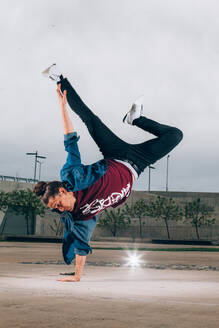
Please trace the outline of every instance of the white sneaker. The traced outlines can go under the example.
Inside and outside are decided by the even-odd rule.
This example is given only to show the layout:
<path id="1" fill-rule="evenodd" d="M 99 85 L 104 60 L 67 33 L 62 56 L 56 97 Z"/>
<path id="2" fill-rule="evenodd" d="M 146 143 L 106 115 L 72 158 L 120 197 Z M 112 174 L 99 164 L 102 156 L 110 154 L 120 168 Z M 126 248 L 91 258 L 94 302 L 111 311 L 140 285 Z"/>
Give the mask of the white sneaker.
<path id="1" fill-rule="evenodd" d="M 53 64 L 50 66 L 42 72 L 43 76 L 47 78 L 49 77 L 51 79 L 57 82 L 61 81 L 60 80 L 60 76 L 62 75 L 58 69 L 56 65 L 57 64 Z"/>
<path id="2" fill-rule="evenodd" d="M 141 116 L 142 116 L 143 112 L 143 95 L 142 95 L 136 99 L 132 105 L 131 110 L 124 116 L 123 121 L 124 123 L 131 124 L 132 126 L 133 121 Z"/>

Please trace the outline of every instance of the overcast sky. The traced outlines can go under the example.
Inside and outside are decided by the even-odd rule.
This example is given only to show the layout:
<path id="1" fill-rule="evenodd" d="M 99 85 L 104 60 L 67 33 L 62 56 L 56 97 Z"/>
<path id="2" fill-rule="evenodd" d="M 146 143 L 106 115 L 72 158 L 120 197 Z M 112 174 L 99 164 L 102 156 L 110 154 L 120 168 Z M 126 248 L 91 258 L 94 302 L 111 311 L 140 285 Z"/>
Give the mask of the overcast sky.
<path id="1" fill-rule="evenodd" d="M 200 191 L 219 192 L 219 154 L 218 150 L 219 130 L 219 62 L 218 58 L 219 50 L 219 3 L 215 0 L 109 0 L 56 0 L 20 1 L 8 0 L 1 4 L 0 18 L 1 30 L 0 100 L 1 116 L 0 143 L 1 150 L 0 175 L 6 175 L 33 178 L 34 166 L 34 158 L 24 154 L 38 150 L 39 154 L 47 157 L 42 166 L 42 179 L 47 180 L 59 179 L 59 171 L 65 161 L 66 155 L 63 146 L 63 134 L 60 111 L 56 97 L 55 84 L 41 76 L 41 71 L 49 65 L 56 62 L 75 87 L 77 91 L 88 106 L 120 137 L 131 143 L 141 142 L 153 136 L 135 127 L 124 125 L 122 119 L 136 97 L 145 93 L 144 106 L 145 115 L 162 123 L 176 126 L 184 131 L 184 140 L 170 153 L 169 166 L 169 189 L 176 191 Z M 75 128 L 81 137 L 79 145 L 85 165 L 99 160 L 101 155 L 80 119 L 71 111 L 71 117 Z M 165 190 L 166 180 L 166 157 L 154 164 L 155 169 L 151 173 L 151 190 Z M 135 184 L 135 190 L 148 190 L 148 168 Z"/>

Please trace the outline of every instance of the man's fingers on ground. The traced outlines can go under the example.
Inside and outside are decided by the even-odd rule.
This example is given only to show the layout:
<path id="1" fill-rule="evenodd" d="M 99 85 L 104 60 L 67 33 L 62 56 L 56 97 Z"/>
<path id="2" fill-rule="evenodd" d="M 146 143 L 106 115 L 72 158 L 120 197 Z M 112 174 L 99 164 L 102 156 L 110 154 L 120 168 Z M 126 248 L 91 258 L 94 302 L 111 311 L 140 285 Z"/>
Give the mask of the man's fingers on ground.
<path id="1" fill-rule="evenodd" d="M 58 279 L 55 281 L 68 282 L 76 282 L 76 280 L 70 279 Z"/>

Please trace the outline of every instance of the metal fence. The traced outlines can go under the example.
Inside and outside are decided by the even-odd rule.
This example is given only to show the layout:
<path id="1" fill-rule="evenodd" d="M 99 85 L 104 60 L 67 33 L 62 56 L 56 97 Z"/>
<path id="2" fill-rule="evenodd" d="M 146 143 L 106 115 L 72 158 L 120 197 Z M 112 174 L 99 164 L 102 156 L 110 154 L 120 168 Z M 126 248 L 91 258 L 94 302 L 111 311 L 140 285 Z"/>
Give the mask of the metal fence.
<path id="1" fill-rule="evenodd" d="M 36 183 L 40 180 L 36 180 L 28 178 L 16 177 L 12 176 L 8 176 L 0 175 L 0 180 L 3 181 L 10 181 L 19 182 L 32 183 Z"/>

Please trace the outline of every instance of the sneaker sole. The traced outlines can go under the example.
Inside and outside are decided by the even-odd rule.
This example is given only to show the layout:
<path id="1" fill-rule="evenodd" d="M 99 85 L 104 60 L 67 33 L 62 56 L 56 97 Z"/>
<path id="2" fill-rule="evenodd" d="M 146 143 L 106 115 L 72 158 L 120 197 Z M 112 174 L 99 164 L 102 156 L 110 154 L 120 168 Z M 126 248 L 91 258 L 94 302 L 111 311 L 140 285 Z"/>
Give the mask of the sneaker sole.
<path id="1" fill-rule="evenodd" d="M 48 67 L 43 71 L 42 72 L 41 74 L 45 76 L 49 76 L 49 72 L 52 66 L 57 65 L 55 63 L 53 64 Z"/>

